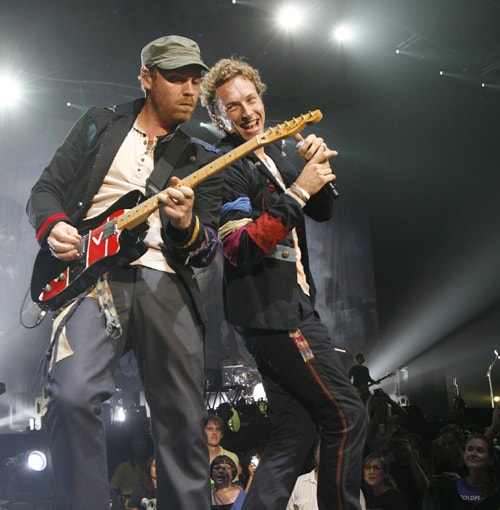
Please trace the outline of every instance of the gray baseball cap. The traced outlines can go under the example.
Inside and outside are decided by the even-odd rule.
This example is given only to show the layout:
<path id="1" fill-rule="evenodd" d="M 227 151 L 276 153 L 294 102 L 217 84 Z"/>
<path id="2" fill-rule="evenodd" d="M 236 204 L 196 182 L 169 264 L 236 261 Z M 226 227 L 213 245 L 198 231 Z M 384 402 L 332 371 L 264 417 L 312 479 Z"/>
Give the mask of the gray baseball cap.
<path id="1" fill-rule="evenodd" d="M 152 41 L 143 48 L 141 52 L 141 62 L 143 66 L 151 67 L 155 66 L 167 70 L 171 70 L 190 65 L 198 65 L 208 72 L 208 68 L 202 61 L 198 44 L 190 39 L 181 36 L 173 35 L 161 37 Z"/>

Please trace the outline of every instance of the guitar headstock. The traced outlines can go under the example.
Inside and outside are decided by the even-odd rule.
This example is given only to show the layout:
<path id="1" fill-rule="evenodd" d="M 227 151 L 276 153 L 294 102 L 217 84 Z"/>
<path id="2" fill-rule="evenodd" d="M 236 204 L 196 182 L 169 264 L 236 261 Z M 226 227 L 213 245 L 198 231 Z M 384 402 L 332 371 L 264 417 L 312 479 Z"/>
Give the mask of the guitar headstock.
<path id="1" fill-rule="evenodd" d="M 293 135 L 303 130 L 308 125 L 319 122 L 323 116 L 322 112 L 318 109 L 317 109 L 301 115 L 267 129 L 263 134 L 258 136 L 257 138 L 260 145 L 266 145 L 273 142 Z"/>

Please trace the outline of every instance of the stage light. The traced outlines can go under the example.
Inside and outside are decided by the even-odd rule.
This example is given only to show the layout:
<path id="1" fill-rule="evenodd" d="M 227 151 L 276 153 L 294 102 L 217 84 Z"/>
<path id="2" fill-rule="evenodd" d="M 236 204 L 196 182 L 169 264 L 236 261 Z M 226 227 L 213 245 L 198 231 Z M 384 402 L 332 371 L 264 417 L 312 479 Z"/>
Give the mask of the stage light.
<path id="1" fill-rule="evenodd" d="M 19 470 L 40 472 L 46 469 L 47 465 L 47 457 L 41 450 L 28 450 L 23 452 L 22 452 L 13 457 L 8 457 L 1 462 L 0 469 L 5 472 L 13 472 Z"/>
<path id="2" fill-rule="evenodd" d="M 14 106 L 19 100 L 21 96 L 22 92 L 22 88 L 18 81 L 11 77 L 6 75 L 2 75 L 4 76 L 0 76 L 0 107 L 5 107 L 6 108 Z"/>
<path id="3" fill-rule="evenodd" d="M 37 450 L 32 450 L 34 451 L 29 452 L 27 456 L 26 463 L 27 467 L 34 471 L 38 471 L 39 472 L 45 470 L 47 466 L 47 459 L 45 454 L 41 451 Z"/>
<path id="4" fill-rule="evenodd" d="M 49 471 L 47 462 L 47 458 L 42 450 L 26 450 L 14 456 L 5 458 L 0 464 L 0 508 L 4 508 L 1 503 L 7 504 L 7 508 L 20 508 L 28 510 L 43 510 L 51 508 L 50 496 Z"/>
<path id="5" fill-rule="evenodd" d="M 335 28 L 334 33 L 334 37 L 337 41 L 341 42 L 345 42 L 351 39 L 352 35 L 352 30 L 351 32 L 350 28 L 345 25 L 342 25 Z"/>
<path id="6" fill-rule="evenodd" d="M 252 395 L 255 402 L 258 402 L 263 400 L 267 400 L 267 397 L 262 383 L 257 383 L 259 384 L 256 384 Z"/>
<path id="7" fill-rule="evenodd" d="M 113 421 L 115 422 L 122 423 L 126 421 L 126 416 L 125 409 L 121 406 L 119 405 L 115 407 L 113 414 Z"/>
<path id="8" fill-rule="evenodd" d="M 277 13 L 277 21 L 278 25 L 284 29 L 289 30 L 297 29 L 299 27 L 304 23 L 305 19 L 305 12 L 296 6 L 291 4 L 289 4 L 281 8 Z"/>

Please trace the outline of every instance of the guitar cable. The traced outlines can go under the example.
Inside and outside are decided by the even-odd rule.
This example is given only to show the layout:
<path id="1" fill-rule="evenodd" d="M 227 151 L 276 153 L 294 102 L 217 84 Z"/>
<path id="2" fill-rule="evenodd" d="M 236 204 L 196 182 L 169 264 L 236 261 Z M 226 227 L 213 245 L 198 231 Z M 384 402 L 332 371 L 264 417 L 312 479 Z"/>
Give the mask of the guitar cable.
<path id="1" fill-rule="evenodd" d="M 26 305 L 30 291 L 30 289 L 28 288 L 23 299 L 19 312 L 19 323 L 26 329 L 33 329 L 40 325 L 46 316 L 47 314 L 47 309 L 42 309 L 39 305 L 32 301 L 26 306 Z M 26 323 L 25 316 L 28 314 L 33 317 L 37 316 L 32 325 Z"/>

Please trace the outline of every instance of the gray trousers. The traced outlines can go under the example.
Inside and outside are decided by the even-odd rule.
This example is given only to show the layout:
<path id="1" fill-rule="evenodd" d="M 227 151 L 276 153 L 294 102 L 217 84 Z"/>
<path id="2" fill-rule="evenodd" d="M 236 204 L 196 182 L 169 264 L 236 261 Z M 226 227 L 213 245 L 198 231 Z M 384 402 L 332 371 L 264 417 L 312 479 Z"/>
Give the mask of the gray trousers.
<path id="1" fill-rule="evenodd" d="M 206 412 L 204 404 L 204 350 L 201 325 L 197 323 L 188 294 L 177 276 L 141 267 L 113 270 L 109 282 L 123 331 L 119 339 L 110 339 L 105 332 L 105 320 L 94 298 L 84 298 L 67 322 L 66 335 L 74 354 L 56 363 L 48 388 L 50 400 L 44 425 L 47 429 L 57 510 L 109 510 L 110 500 L 104 425 L 101 416 L 101 404 L 115 392 L 113 371 L 123 353 L 130 348 L 134 350 L 151 414 L 151 431 L 155 447 L 157 478 L 157 509 L 209 510 L 209 461 L 203 422 Z"/>

